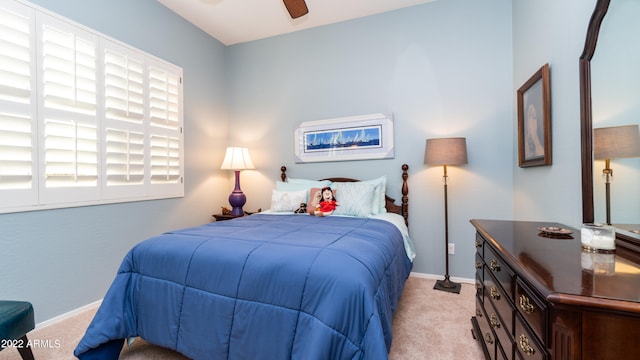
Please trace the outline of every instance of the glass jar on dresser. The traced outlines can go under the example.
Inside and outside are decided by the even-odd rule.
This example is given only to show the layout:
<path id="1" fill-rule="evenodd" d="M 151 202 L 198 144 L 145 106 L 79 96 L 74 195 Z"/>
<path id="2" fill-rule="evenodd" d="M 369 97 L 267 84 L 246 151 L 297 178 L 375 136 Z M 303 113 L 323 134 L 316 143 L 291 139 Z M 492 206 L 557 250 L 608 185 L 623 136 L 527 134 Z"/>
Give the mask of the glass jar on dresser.
<path id="1" fill-rule="evenodd" d="M 581 250 L 580 231 L 555 223 L 474 219 L 470 221 L 476 229 L 476 310 L 472 320 L 474 337 L 481 343 L 487 359 L 555 359 L 640 359 L 640 255 L 620 251 L 609 254 L 592 253 Z M 571 234 L 544 233 L 538 229 L 546 227 L 568 230 Z"/>

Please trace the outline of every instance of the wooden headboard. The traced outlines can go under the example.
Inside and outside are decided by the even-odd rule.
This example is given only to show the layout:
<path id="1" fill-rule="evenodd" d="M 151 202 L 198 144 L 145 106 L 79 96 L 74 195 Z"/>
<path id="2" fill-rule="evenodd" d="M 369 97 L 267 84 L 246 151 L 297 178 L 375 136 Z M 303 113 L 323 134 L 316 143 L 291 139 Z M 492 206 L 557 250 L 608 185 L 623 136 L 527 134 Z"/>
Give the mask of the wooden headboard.
<path id="1" fill-rule="evenodd" d="M 403 216 L 406 225 L 408 226 L 408 181 L 407 183 L 408 175 L 408 170 L 409 166 L 406 164 L 402 164 L 402 184 L 401 191 L 402 197 L 400 205 L 396 205 L 394 199 L 385 194 L 386 202 L 385 206 L 388 212 L 395 213 Z M 334 182 L 356 182 L 361 180 L 351 178 L 341 177 L 333 177 L 331 178 L 325 178 L 319 180 L 328 180 Z M 284 165 L 280 167 L 281 173 L 281 180 L 284 182 L 287 178 L 286 172 L 287 168 Z"/>

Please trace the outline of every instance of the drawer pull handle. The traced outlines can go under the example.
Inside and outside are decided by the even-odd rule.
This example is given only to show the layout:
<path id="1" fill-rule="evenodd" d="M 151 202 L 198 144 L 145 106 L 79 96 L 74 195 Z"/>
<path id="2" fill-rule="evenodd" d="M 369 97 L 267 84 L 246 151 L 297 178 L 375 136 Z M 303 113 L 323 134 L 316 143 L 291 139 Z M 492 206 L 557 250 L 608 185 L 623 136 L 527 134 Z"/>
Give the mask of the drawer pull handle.
<path id="1" fill-rule="evenodd" d="M 478 249 L 480 247 L 482 246 L 482 242 L 480 240 L 476 240 L 475 245 Z"/>
<path id="2" fill-rule="evenodd" d="M 499 272 L 500 270 L 500 264 L 496 261 L 498 260 L 492 259 L 490 262 L 490 269 L 495 272 Z"/>
<path id="3" fill-rule="evenodd" d="M 480 262 L 476 262 L 475 267 L 477 269 L 478 269 L 482 268 L 482 264 Z"/>
<path id="4" fill-rule="evenodd" d="M 482 283 L 476 283 L 476 286 L 477 290 L 481 290 L 483 286 Z"/>
<path id="5" fill-rule="evenodd" d="M 529 344 L 529 340 L 526 336 L 522 334 L 519 338 L 519 344 L 520 348 L 526 355 L 531 356 L 535 354 L 535 349 Z"/>
<path id="6" fill-rule="evenodd" d="M 476 311 L 476 316 L 478 317 L 482 317 L 482 312 L 481 310 L 477 308 Z"/>
<path id="7" fill-rule="evenodd" d="M 490 333 L 486 333 L 485 336 L 485 342 L 489 344 L 493 344 L 493 342 L 494 342 Z"/>
<path id="8" fill-rule="evenodd" d="M 490 324 L 492 328 L 500 328 L 500 323 L 498 318 L 496 314 L 494 313 L 493 313 L 490 318 Z"/>
<path id="9" fill-rule="evenodd" d="M 523 295 L 521 295 L 519 299 L 519 303 L 521 310 L 527 314 L 531 314 L 533 313 L 535 309 L 534 305 L 531 304 L 530 300 L 527 296 Z"/>
<path id="10" fill-rule="evenodd" d="M 500 300 L 500 294 L 496 288 L 495 287 L 491 287 L 490 292 L 490 297 L 495 300 Z"/>

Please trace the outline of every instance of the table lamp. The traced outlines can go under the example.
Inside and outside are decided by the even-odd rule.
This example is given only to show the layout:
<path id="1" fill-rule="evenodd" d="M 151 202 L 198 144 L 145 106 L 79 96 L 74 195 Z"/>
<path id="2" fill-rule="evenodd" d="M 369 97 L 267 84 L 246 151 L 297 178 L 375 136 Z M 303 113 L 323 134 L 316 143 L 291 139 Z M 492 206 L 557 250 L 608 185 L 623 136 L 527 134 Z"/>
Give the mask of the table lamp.
<path id="1" fill-rule="evenodd" d="M 252 162 L 247 148 L 239 147 L 227 147 L 221 170 L 235 170 L 235 187 L 233 191 L 229 196 L 228 200 L 230 205 L 232 206 L 231 215 L 234 216 L 243 216 L 244 212 L 242 208 L 246 201 L 246 196 L 242 191 L 240 185 L 240 171 L 247 169 L 254 169 L 254 166 Z"/>
<path id="2" fill-rule="evenodd" d="M 593 155 L 595 160 L 605 160 L 605 167 L 603 170 L 603 175 L 605 179 L 606 215 L 606 224 L 611 226 L 610 193 L 610 185 L 612 180 L 613 172 L 610 166 L 610 159 L 640 157 L 640 125 L 632 125 L 618 126 L 593 129 Z"/>
<path id="3" fill-rule="evenodd" d="M 455 293 L 459 293 L 461 288 L 461 284 L 451 281 L 449 275 L 448 238 L 448 210 L 447 187 L 447 165 L 461 165 L 467 163 L 466 138 L 457 137 L 455 138 L 439 138 L 426 140 L 424 163 L 428 165 L 442 165 L 444 170 L 443 180 L 444 184 L 444 202 L 445 224 L 445 248 L 446 270 L 444 280 L 437 280 L 434 289 Z"/>

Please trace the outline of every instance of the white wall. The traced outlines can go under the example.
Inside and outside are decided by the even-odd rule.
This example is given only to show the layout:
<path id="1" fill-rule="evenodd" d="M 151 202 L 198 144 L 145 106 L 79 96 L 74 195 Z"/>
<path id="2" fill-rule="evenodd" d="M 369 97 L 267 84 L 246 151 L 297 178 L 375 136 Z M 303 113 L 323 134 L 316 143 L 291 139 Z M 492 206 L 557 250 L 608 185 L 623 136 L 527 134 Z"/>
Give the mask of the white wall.
<path id="1" fill-rule="evenodd" d="M 104 1 L 36 0 L 36 4 L 184 68 L 185 166 L 185 198 L 0 215 L 0 248 L 3 254 L 0 267 L 1 298 L 29 300 L 34 304 L 37 323 L 95 301 L 103 297 L 126 251 L 134 244 L 150 236 L 175 228 L 206 223 L 219 204 L 226 202 L 229 186 L 228 174 L 218 170 L 222 159 L 227 138 L 226 92 L 225 81 L 225 47 L 154 0 L 112 0 Z"/>
<path id="2" fill-rule="evenodd" d="M 248 198 L 246 209 L 268 208 L 272 189 L 282 164 L 287 165 L 290 177 L 317 178 L 328 176 L 346 176 L 367 179 L 386 174 L 390 180 L 388 191 L 399 200 L 402 163 L 410 165 L 410 231 L 418 253 L 413 271 L 435 274 L 444 274 L 444 211 L 441 167 L 426 167 L 423 163 L 425 140 L 432 137 L 467 136 L 469 164 L 460 168 L 449 167 L 449 220 L 450 242 L 456 243 L 456 255 L 451 258 L 450 274 L 472 279 L 474 271 L 474 230 L 468 220 L 472 218 L 512 218 L 513 119 L 511 9 L 510 0 L 448 0 L 434 2 L 389 13 L 257 41 L 231 46 L 228 53 L 229 77 L 230 142 L 249 146 L 256 170 L 242 172 L 242 187 Z M 393 112 L 395 120 L 396 158 L 389 160 L 294 164 L 293 130 L 298 122 L 372 113 Z"/>

